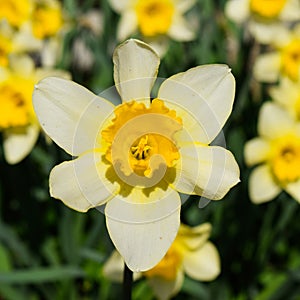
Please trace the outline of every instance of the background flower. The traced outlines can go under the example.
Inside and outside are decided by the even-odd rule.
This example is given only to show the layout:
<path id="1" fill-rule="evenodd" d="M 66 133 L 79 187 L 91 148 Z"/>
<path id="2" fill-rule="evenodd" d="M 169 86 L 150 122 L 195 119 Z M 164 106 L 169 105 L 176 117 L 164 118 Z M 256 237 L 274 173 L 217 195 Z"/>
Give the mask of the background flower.
<path id="1" fill-rule="evenodd" d="M 268 44 L 275 38 L 277 38 L 284 33 L 283 22 L 290 22 L 300 20 L 300 5 L 298 0 L 277 0 L 273 1 L 265 0 L 229 0 L 226 4 L 225 11 L 226 15 L 232 20 L 238 23 L 246 23 L 247 28 L 257 41 L 261 43 Z"/>
<path id="2" fill-rule="evenodd" d="M 195 39 L 195 33 L 184 17 L 184 14 L 194 5 L 195 1 L 193 0 L 165 0 L 161 1 L 155 0 L 148 1 L 138 0 L 128 0 L 120 1 L 110 0 L 109 2 L 114 10 L 121 15 L 117 30 L 117 37 L 119 41 L 122 41 L 138 32 L 143 39 L 144 39 L 156 49 L 162 56 L 165 52 L 167 48 L 167 40 L 162 36 L 166 36 L 177 41 L 189 41 Z"/>
<path id="3" fill-rule="evenodd" d="M 173 243 L 168 251 L 161 261 L 153 268 L 143 273 L 135 273 L 135 279 L 139 279 L 142 275 L 146 278 L 147 282 L 151 287 L 155 295 L 159 299 L 169 299 L 180 291 L 183 283 L 185 273 L 193 279 L 201 281 L 210 281 L 215 279 L 220 273 L 220 261 L 218 252 L 216 248 L 212 243 L 208 241 L 211 229 L 211 225 L 207 223 L 192 228 L 186 225 L 181 224 L 177 235 Z M 118 282 L 122 282 L 122 273 L 124 262 L 118 252 L 114 251 L 105 264 L 103 268 L 104 275 L 109 278 Z"/>
<path id="4" fill-rule="evenodd" d="M 253 170 L 249 179 L 249 191 L 251 200 L 255 203 L 260 203 L 269 201 L 276 197 L 280 192 L 283 189 L 290 193 L 299 203 L 300 199 L 299 189 L 300 179 L 300 174 L 298 166 L 300 161 L 300 145 L 299 124 L 285 111 L 275 104 L 271 103 L 267 103 L 262 106 L 258 122 L 258 132 L 260 136 L 246 143 L 245 148 L 245 158 L 248 165 L 261 164 Z"/>

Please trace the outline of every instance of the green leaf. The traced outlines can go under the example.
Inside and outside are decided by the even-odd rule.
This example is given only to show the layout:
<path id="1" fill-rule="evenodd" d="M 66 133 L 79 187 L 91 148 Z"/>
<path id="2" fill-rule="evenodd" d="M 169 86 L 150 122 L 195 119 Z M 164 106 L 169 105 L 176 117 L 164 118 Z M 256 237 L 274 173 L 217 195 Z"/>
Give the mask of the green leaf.
<path id="1" fill-rule="evenodd" d="M 64 280 L 72 278 L 79 278 L 84 276 L 86 274 L 82 270 L 77 267 L 69 266 L 63 266 L 65 267 L 45 268 L 39 268 L 24 270 L 18 270 L 11 272 L 0 272 L 0 283 L 13 284 L 28 284 L 50 282 L 60 280 Z"/>
<path id="2" fill-rule="evenodd" d="M 11 262 L 9 254 L 7 250 L 4 246 L 0 244 L 0 272 L 10 271 L 12 267 L 11 264 Z"/>

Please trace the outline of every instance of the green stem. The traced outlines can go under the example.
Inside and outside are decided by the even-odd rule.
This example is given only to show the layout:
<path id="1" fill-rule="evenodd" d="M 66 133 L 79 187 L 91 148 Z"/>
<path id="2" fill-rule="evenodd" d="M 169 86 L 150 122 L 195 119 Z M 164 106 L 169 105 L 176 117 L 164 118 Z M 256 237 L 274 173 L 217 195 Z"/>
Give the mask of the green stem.
<path id="1" fill-rule="evenodd" d="M 124 264 L 123 282 L 123 300 L 131 300 L 132 288 L 133 276 L 133 272 L 129 269 L 125 263 Z"/>

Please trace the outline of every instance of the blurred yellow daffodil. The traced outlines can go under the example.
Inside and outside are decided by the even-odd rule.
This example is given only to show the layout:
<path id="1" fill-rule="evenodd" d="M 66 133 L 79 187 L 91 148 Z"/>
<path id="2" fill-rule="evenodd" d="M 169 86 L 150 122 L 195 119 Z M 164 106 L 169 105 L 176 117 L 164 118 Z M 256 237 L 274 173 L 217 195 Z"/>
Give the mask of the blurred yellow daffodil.
<path id="1" fill-rule="evenodd" d="M 300 2 L 297 0 L 230 0 L 226 3 L 225 10 L 225 14 L 232 20 L 240 24 L 247 21 L 247 27 L 252 35 L 260 42 L 266 44 L 271 42 L 275 37 L 284 33 L 283 23 L 289 21 L 295 21 L 300 20 Z"/>
<path id="2" fill-rule="evenodd" d="M 300 138 L 299 123 L 285 110 L 277 104 L 270 102 L 266 102 L 262 107 L 259 115 L 258 124 L 258 130 L 259 136 L 247 142 L 245 146 L 245 157 L 246 163 L 250 166 L 259 164 L 252 172 L 249 179 L 249 187 L 250 199 L 255 203 L 260 203 L 269 201 L 276 197 L 283 189 L 300 203 Z"/>
<path id="3" fill-rule="evenodd" d="M 15 56 L 11 58 L 9 68 L 0 67 L 0 93 L 1 97 L 0 106 L 0 130 L 3 134 L 4 139 L 3 143 L 5 159 L 11 164 L 17 163 L 29 154 L 37 140 L 40 128 L 32 106 L 32 93 L 34 88 L 34 84 L 42 78 L 51 74 L 60 76 L 60 72 L 40 69 L 35 69 L 32 59 L 27 56 Z M 63 75 L 65 72 L 61 72 Z M 70 77 L 65 75 L 65 77 Z"/>
<path id="4" fill-rule="evenodd" d="M 124 0 L 120 1 L 116 0 L 110 0 L 109 2 L 114 10 L 121 15 L 117 30 L 117 37 L 119 41 L 121 41 L 139 32 L 141 36 L 156 49 L 156 51 L 162 55 L 165 51 L 167 47 L 167 40 L 164 38 L 167 36 L 172 39 L 178 41 L 189 41 L 195 39 L 195 34 L 188 22 L 184 19 L 184 14 L 195 4 L 195 0 Z"/>
<path id="5" fill-rule="evenodd" d="M 56 35 L 61 29 L 63 25 L 63 17 L 61 5 L 59 1 L 53 0 L 44 0 L 42 1 L 37 1 L 33 11 L 31 20 L 32 24 L 32 28 L 34 36 L 40 39 L 43 39 L 52 36 Z"/>
<path id="6" fill-rule="evenodd" d="M 155 51 L 148 45 L 140 41 L 131 39 L 118 46 L 113 54 L 115 84 L 123 103 L 117 106 L 71 81 L 52 77 L 44 79 L 36 85 L 33 97 L 34 107 L 41 125 L 47 134 L 64 150 L 77 158 L 54 167 L 50 175 L 50 192 L 53 197 L 60 199 L 68 206 L 78 211 L 85 212 L 91 208 L 106 204 L 105 209 L 106 223 L 111 239 L 130 269 L 134 271 L 144 271 L 150 269 L 160 261 L 173 241 L 178 231 L 181 201 L 178 192 L 201 195 L 207 198 L 215 200 L 221 199 L 231 187 L 239 182 L 239 168 L 232 154 L 222 147 L 208 145 L 217 135 L 231 113 L 234 97 L 235 81 L 228 67 L 224 65 L 209 65 L 197 67 L 170 77 L 160 86 L 157 97 L 150 101 L 150 92 L 156 79 L 160 60 Z"/>
<path id="7" fill-rule="evenodd" d="M 153 268 L 145 272 L 139 273 L 134 273 L 134 279 L 139 279 L 142 275 L 146 278 L 148 283 L 151 287 L 157 299 L 166 300 L 177 294 L 180 290 L 182 286 L 185 274 L 196 280 L 203 281 L 210 281 L 215 279 L 220 273 L 220 260 L 218 252 L 215 246 L 208 240 L 211 230 L 211 226 L 208 222 L 195 227 L 190 227 L 180 223 L 178 234 L 166 254 L 158 264 Z M 113 251 L 103 268 L 103 272 L 106 277 L 114 281 L 122 282 L 122 271 L 124 267 L 124 262 L 118 251 Z"/>
<path id="8" fill-rule="evenodd" d="M 12 26 L 19 28 L 21 25 L 29 20 L 34 6 L 34 1 L 32 0 L 7 0 L 5 1 L 0 1 L 0 21 L 6 20 L 4 21 L 6 21 Z"/>
<path id="9" fill-rule="evenodd" d="M 256 80 L 264 82 L 274 82 L 278 80 L 280 76 L 288 76 L 291 80 L 296 81 L 300 78 L 300 25 L 298 25 L 291 31 L 286 30 L 284 35 L 279 36 L 274 40 L 272 45 L 274 46 L 275 50 L 271 52 L 259 55 L 256 59 L 254 66 L 254 76 Z"/>

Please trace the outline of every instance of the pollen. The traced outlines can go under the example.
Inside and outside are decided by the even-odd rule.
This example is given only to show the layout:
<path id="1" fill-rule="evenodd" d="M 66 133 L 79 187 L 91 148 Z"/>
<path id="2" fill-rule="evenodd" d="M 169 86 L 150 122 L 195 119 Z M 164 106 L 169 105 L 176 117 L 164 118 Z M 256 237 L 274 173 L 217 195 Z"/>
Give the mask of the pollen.
<path id="1" fill-rule="evenodd" d="M 287 0 L 251 0 L 250 3 L 250 8 L 252 12 L 262 17 L 267 18 L 276 18 L 282 11 L 285 5 Z"/>
<path id="2" fill-rule="evenodd" d="M 147 1 L 143 0 L 139 0 L 137 3 L 135 8 L 138 21 L 139 28 L 141 32 L 144 36 L 149 36 L 149 37 L 161 34 L 166 34 L 171 26 L 174 13 L 175 10 L 174 5 L 171 0 L 149 0 Z"/>

